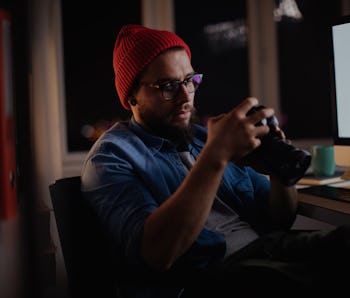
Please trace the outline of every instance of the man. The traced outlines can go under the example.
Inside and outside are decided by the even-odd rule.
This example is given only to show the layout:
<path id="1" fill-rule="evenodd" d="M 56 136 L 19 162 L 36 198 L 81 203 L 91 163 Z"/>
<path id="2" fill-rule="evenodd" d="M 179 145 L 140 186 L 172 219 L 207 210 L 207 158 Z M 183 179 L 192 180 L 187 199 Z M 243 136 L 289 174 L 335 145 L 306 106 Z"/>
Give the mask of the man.
<path id="1" fill-rule="evenodd" d="M 113 54 L 116 90 L 123 106 L 132 112 L 132 120 L 117 123 L 96 142 L 88 154 L 82 173 L 82 190 L 86 198 L 96 212 L 103 226 L 121 250 L 121 256 L 128 272 L 142 278 L 155 277 L 139 287 L 131 286 L 125 290 L 132 297 L 178 297 L 189 294 L 184 280 L 168 287 L 159 285 L 161 277 L 178 278 L 186 274 L 190 276 L 213 277 L 212 282 L 235 272 L 236 264 L 253 257 L 265 259 L 279 257 L 285 261 L 286 255 L 294 260 L 305 247 L 297 247 L 302 242 L 312 243 L 309 249 L 313 248 L 314 239 L 322 235 L 308 236 L 295 246 L 284 232 L 290 228 L 296 216 L 297 194 L 295 186 L 286 186 L 277 174 L 269 172 L 262 160 L 252 164 L 259 172 L 244 164 L 244 158 L 260 146 L 262 140 L 272 128 L 283 138 L 283 132 L 278 128 L 255 124 L 274 115 L 273 109 L 265 108 L 251 114 L 247 112 L 260 104 L 256 98 L 250 96 L 227 113 L 209 119 L 206 128 L 192 123 L 195 112 L 194 96 L 204 77 L 191 66 L 191 53 L 187 44 L 178 36 L 172 32 L 156 30 L 137 25 L 125 25 L 118 34 Z M 281 270 L 295 282 L 298 278 L 298 274 L 293 275 L 290 269 Z M 217 291 L 219 282 L 212 287 L 194 282 L 198 287 Z M 308 250 L 302 260 L 311 256 Z"/>

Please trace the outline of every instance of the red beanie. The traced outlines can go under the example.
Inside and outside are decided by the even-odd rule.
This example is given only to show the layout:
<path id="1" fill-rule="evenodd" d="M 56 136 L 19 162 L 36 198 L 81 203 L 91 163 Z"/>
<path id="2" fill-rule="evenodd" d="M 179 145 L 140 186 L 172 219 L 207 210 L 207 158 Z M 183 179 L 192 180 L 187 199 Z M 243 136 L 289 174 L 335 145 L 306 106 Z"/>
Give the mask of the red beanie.
<path id="1" fill-rule="evenodd" d="M 129 93 L 136 78 L 155 57 L 165 50 L 174 47 L 184 47 L 190 59 L 191 59 L 191 53 L 188 46 L 179 36 L 172 32 L 152 29 L 139 25 L 130 24 L 122 27 L 117 37 L 113 53 L 113 64 L 115 76 L 115 85 L 121 102 L 124 108 L 130 110 L 128 99 Z"/>

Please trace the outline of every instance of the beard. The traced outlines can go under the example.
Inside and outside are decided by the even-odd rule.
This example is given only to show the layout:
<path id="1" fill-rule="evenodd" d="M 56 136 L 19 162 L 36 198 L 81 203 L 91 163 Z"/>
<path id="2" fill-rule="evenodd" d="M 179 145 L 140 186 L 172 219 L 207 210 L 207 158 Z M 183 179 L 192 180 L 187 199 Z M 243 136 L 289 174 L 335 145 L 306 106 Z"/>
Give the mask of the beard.
<path id="1" fill-rule="evenodd" d="M 196 109 L 192 106 L 188 108 L 191 109 L 191 117 L 188 125 L 184 126 L 174 125 L 169 122 L 166 117 L 156 117 L 153 111 L 140 108 L 139 115 L 142 120 L 147 126 L 147 130 L 156 135 L 170 141 L 174 144 L 178 151 L 187 150 L 188 146 L 193 140 L 193 125 L 191 125 L 195 123 L 196 115 Z M 172 116 L 170 114 L 169 118 Z"/>

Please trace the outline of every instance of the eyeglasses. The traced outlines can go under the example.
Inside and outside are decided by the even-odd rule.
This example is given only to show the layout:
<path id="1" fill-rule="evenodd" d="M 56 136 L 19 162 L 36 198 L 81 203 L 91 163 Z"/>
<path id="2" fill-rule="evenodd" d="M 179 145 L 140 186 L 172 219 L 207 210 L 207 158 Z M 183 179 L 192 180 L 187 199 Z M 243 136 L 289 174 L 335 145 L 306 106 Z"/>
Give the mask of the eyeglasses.
<path id="1" fill-rule="evenodd" d="M 199 86 L 202 81 L 203 74 L 200 74 L 196 73 L 182 81 L 174 80 L 169 81 L 162 83 L 157 84 L 153 84 L 141 83 L 143 85 L 161 90 L 164 100 L 169 101 L 175 100 L 179 94 L 181 85 L 185 85 L 186 89 L 188 93 L 193 93 L 197 90 Z"/>

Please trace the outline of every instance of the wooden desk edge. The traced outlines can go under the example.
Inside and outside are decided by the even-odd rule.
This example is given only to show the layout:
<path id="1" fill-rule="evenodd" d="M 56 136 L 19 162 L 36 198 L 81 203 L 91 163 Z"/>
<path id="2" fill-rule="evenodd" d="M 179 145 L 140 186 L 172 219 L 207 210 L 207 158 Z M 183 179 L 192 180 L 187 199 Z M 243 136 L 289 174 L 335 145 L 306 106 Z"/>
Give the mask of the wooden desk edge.
<path id="1" fill-rule="evenodd" d="M 338 201 L 321 197 L 300 193 L 298 193 L 298 198 L 299 202 L 298 213 L 302 215 L 322 221 L 336 226 L 344 224 L 350 224 L 350 203 Z"/>

